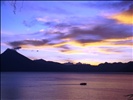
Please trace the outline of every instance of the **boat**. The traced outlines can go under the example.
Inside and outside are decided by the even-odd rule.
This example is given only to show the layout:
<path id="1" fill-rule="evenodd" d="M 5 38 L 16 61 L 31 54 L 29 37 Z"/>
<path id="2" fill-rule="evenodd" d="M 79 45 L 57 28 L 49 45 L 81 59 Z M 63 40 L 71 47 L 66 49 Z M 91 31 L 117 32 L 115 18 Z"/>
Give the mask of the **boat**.
<path id="1" fill-rule="evenodd" d="M 87 83 L 80 83 L 80 85 L 87 85 Z"/>

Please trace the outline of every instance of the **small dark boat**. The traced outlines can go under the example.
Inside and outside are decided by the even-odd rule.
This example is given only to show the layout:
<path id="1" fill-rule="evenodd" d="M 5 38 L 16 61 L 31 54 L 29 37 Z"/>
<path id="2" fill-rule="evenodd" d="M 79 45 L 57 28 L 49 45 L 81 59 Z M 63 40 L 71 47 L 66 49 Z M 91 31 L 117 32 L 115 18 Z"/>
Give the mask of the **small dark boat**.
<path id="1" fill-rule="evenodd" d="M 80 85 L 87 85 L 87 83 L 80 83 Z"/>

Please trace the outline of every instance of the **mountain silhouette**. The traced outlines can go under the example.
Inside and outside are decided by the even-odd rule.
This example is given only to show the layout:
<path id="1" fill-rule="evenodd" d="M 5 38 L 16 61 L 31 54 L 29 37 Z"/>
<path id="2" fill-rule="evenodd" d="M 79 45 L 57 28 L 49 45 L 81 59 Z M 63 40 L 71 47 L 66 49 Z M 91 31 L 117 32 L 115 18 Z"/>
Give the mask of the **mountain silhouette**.
<path id="1" fill-rule="evenodd" d="M 12 49 L 8 49 L 0 55 L 1 57 L 1 71 L 61 71 L 62 67 L 63 69 L 62 64 L 54 62 L 42 60 L 43 59 L 35 60 L 33 61 L 19 53 L 16 50 Z"/>
<path id="2" fill-rule="evenodd" d="M 34 62 L 28 58 L 22 55 L 15 50 L 13 49 L 7 49 L 6 51 L 1 54 L 1 67 L 2 65 L 1 70 L 8 71 L 15 71 L 20 70 L 25 71 L 31 68 L 30 67 L 30 66 L 34 66 Z"/>
<path id="3" fill-rule="evenodd" d="M 0 53 L 1 61 L 1 71 L 23 71 L 28 72 L 37 71 L 41 72 L 39 71 L 46 72 L 133 72 L 133 61 L 131 61 L 127 63 L 120 63 L 122 62 L 116 63 L 106 63 L 108 62 L 101 64 L 100 63 L 97 67 L 96 65 L 95 67 L 89 64 L 81 64 L 83 63 L 77 64 L 62 64 L 55 62 L 50 61 L 46 61 L 42 59 L 35 60 L 31 60 L 23 55 L 17 52 L 16 50 L 12 49 L 8 49 L 5 51 L 1 54 Z"/>

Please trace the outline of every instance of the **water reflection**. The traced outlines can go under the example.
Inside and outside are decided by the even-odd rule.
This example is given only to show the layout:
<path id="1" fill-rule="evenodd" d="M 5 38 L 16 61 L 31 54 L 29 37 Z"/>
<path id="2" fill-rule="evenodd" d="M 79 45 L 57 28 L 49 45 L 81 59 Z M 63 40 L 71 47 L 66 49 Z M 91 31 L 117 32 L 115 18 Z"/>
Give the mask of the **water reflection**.
<path id="1" fill-rule="evenodd" d="M 133 75 L 118 75 L 92 74 L 83 74 L 65 73 L 2 73 L 1 86 L 1 99 L 4 100 L 125 100 L 128 98 L 123 95 L 131 94 L 133 89 L 132 80 Z M 88 84 L 85 86 L 78 85 L 82 82 L 86 82 Z"/>
<path id="2" fill-rule="evenodd" d="M 16 74 L 12 73 L 7 73 L 9 74 L 1 74 L 1 96 L 2 100 L 9 99 L 15 100 L 16 99 L 21 97 L 21 89 L 20 89 L 22 82 L 21 78 L 21 74 L 17 74 L 19 75 L 17 77 Z"/>

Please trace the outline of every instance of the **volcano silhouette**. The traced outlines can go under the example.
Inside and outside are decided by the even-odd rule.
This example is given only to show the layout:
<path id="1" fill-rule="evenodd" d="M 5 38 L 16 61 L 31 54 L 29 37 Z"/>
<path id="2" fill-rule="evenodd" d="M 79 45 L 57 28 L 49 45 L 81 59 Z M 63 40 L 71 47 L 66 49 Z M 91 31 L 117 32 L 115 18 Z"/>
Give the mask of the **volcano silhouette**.
<path id="1" fill-rule="evenodd" d="M 1 69 L 6 71 L 11 70 L 9 71 L 21 70 L 25 70 L 30 68 L 30 66 L 34 66 L 33 61 L 26 57 L 17 52 L 16 50 L 12 49 L 7 49 L 6 51 L 1 54 L 1 65 L 2 65 Z"/>

